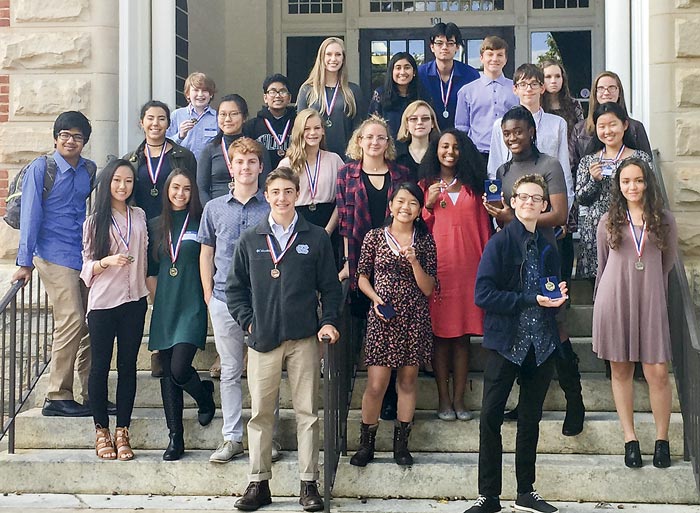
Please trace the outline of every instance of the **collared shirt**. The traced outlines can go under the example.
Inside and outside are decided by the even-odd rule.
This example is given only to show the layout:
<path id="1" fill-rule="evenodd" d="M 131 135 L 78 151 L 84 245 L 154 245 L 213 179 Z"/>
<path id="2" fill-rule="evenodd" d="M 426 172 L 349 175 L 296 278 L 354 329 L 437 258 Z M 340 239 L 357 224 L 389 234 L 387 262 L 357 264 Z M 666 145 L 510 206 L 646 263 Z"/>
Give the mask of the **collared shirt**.
<path id="1" fill-rule="evenodd" d="M 209 105 L 202 115 L 198 115 L 192 106 L 188 106 L 175 110 L 171 115 L 171 123 L 165 135 L 170 138 L 182 146 L 190 150 L 198 161 L 201 152 L 206 144 L 212 140 L 218 133 L 217 112 Z M 179 135 L 179 128 L 180 124 L 189 119 L 200 119 L 182 140 Z"/>
<path id="2" fill-rule="evenodd" d="M 281 225 L 275 222 L 271 213 L 268 216 L 268 222 L 272 231 L 272 233 L 280 246 L 280 250 L 284 250 L 289 240 L 293 234 L 298 218 L 298 214 L 295 212 L 293 220 L 286 229 Z"/>
<path id="3" fill-rule="evenodd" d="M 474 143 L 479 151 L 483 153 L 490 151 L 491 134 L 495 121 L 503 116 L 510 108 L 519 104 L 519 100 L 513 91 L 513 82 L 502 74 L 497 78 L 493 80 L 483 75 L 478 79 L 462 87 L 458 92 L 455 119 L 455 128 L 465 132 Z"/>
<path id="4" fill-rule="evenodd" d="M 571 208 L 575 196 L 574 187 L 569 160 L 566 120 L 558 116 L 546 113 L 541 109 L 533 115 L 536 125 L 536 131 L 537 147 L 540 152 L 551 156 L 558 160 L 562 168 L 566 185 L 568 209 Z M 487 169 L 489 178 L 496 178 L 496 174 L 499 167 L 510 159 L 510 153 L 505 144 L 501 129 L 501 117 L 494 122 L 491 138 L 490 151 Z"/>
<path id="5" fill-rule="evenodd" d="M 531 305 L 524 308 L 519 314 L 517 334 L 514 343 L 508 350 L 500 352 L 502 356 L 517 365 L 522 365 L 531 347 L 534 349 L 535 358 L 537 366 L 545 362 L 556 348 L 556 341 L 553 336 L 547 336 L 545 328 L 545 315 L 544 308 L 538 305 Z M 539 285 L 540 273 L 540 261 L 537 243 L 538 232 L 534 233 L 526 243 L 526 258 L 523 264 L 523 292 L 528 295 L 540 294 Z"/>
<path id="6" fill-rule="evenodd" d="M 251 227 L 255 226 L 269 214 L 270 208 L 265 199 L 262 190 L 259 191 L 244 204 L 239 201 L 231 194 L 218 197 L 208 202 L 205 206 L 197 237 L 198 242 L 215 248 L 214 257 L 215 270 L 213 296 L 219 300 L 226 303 L 225 286 L 235 247 L 243 231 Z"/>
<path id="7" fill-rule="evenodd" d="M 446 118 L 442 115 L 445 108 L 442 98 L 442 91 L 447 92 L 447 84 L 442 83 L 437 67 L 437 62 L 434 60 L 420 65 L 418 69 L 418 76 L 425 90 L 429 93 L 436 112 L 439 128 L 443 130 L 454 127 L 457 102 L 457 93 L 463 86 L 479 78 L 479 72 L 472 67 L 459 61 L 453 61 L 453 69 L 452 86 L 449 93 L 447 107 L 448 117 Z"/>
<path id="8" fill-rule="evenodd" d="M 82 227 L 86 214 L 86 201 L 91 189 L 90 178 L 85 159 L 81 157 L 74 169 L 56 150 L 53 155 L 56 162 L 57 170 L 55 182 L 47 199 L 43 202 L 43 188 L 47 161 L 43 158 L 37 158 L 30 165 L 23 179 L 20 239 L 16 263 L 20 266 L 32 266 L 34 254 L 53 263 L 77 270 L 82 269 Z"/>

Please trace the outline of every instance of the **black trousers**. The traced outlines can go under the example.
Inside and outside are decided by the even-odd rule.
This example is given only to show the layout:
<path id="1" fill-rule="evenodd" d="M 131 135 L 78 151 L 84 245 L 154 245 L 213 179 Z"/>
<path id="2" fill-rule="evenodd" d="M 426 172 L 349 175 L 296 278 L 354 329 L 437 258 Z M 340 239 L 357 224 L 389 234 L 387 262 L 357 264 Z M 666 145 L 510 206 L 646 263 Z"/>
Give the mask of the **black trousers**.
<path id="1" fill-rule="evenodd" d="M 136 361 L 143 334 L 147 303 L 145 297 L 137 301 L 125 303 L 114 308 L 101 310 L 92 310 L 87 317 L 91 343 L 92 363 L 88 385 L 90 403 L 95 424 L 103 427 L 109 427 L 109 420 L 107 412 L 107 399 L 108 377 L 114 346 L 115 336 L 117 341 L 117 390 L 116 394 L 117 414 L 117 427 L 129 427 L 136 393 Z"/>
<path id="2" fill-rule="evenodd" d="M 525 493 L 533 491 L 537 445 L 539 436 L 539 424 L 542 414 L 542 406 L 552 377 L 555 353 L 537 368 L 535 361 L 534 350 L 530 349 L 522 366 L 518 366 L 505 358 L 495 351 L 490 352 L 484 371 L 484 385 L 480 424 L 480 436 L 478 486 L 480 495 L 491 496 L 500 496 L 502 489 L 502 442 L 501 429 L 503 421 L 504 409 L 515 379 L 519 377 L 520 389 L 516 441 L 515 466 L 518 493 Z"/>
<path id="3" fill-rule="evenodd" d="M 197 347 L 189 343 L 178 343 L 170 348 L 159 351 L 159 356 L 165 377 L 171 377 L 175 383 L 181 386 L 189 381 L 190 377 L 197 371 L 193 368 L 192 363 L 197 351 Z"/>

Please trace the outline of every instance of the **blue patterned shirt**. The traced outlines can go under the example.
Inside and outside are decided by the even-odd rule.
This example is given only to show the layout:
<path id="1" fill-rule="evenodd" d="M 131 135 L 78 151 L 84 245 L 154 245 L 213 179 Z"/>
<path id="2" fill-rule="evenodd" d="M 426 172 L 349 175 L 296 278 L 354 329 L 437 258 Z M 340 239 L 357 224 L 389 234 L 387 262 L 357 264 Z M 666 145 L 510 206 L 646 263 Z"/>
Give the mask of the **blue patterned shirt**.
<path id="1" fill-rule="evenodd" d="M 209 105 L 200 118 L 191 105 L 187 105 L 189 106 L 177 109 L 171 114 L 171 121 L 167 131 L 166 136 L 192 152 L 197 160 L 199 161 L 200 155 L 206 144 L 213 140 L 218 133 L 217 112 Z M 182 140 L 179 135 L 179 127 L 181 123 L 189 119 L 200 119 Z"/>
<path id="2" fill-rule="evenodd" d="M 226 302 L 225 286 L 237 242 L 243 232 L 247 229 L 255 226 L 269 215 L 270 207 L 265 199 L 262 190 L 258 191 L 245 205 L 229 194 L 213 199 L 205 205 L 197 237 L 198 242 L 215 248 L 214 257 L 215 270 L 213 296 L 222 302 Z"/>

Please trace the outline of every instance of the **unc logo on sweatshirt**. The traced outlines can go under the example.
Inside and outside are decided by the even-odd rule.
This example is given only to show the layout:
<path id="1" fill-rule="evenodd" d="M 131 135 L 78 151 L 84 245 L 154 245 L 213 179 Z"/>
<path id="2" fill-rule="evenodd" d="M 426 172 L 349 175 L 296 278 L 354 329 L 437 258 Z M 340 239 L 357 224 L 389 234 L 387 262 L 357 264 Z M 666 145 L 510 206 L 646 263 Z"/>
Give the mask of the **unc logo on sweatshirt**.
<path id="1" fill-rule="evenodd" d="M 305 255 L 309 253 L 309 248 L 308 244 L 300 244 L 296 246 L 296 250 L 298 254 L 300 254 Z"/>

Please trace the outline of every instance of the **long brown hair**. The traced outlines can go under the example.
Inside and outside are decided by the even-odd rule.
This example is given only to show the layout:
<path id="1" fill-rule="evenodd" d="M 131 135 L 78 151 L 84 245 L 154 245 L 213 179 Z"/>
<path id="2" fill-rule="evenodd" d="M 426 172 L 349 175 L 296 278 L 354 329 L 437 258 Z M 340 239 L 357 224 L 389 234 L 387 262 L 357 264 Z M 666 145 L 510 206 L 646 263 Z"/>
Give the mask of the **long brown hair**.
<path id="1" fill-rule="evenodd" d="M 666 237 L 667 229 L 663 222 L 663 201 L 658 183 L 649 164 L 645 160 L 635 157 L 631 157 L 624 160 L 620 165 L 615 175 L 611 190 L 610 206 L 606 226 L 608 234 L 608 244 L 611 249 L 618 248 L 622 238 L 623 230 L 628 230 L 628 223 L 627 212 L 628 208 L 627 201 L 622 193 L 620 185 L 620 178 L 622 170 L 628 166 L 635 165 L 642 170 L 645 186 L 642 200 L 643 206 L 643 216 L 650 238 L 659 249 L 663 251 L 666 247 L 667 243 Z"/>
<path id="2" fill-rule="evenodd" d="M 185 168 L 175 168 L 168 176 L 163 188 L 163 206 L 159 222 L 160 236 L 160 242 L 153 247 L 153 257 L 157 262 L 159 259 L 159 253 L 160 247 L 167 254 L 170 241 L 169 235 L 172 229 L 172 206 L 170 202 L 168 193 L 170 185 L 175 177 L 180 176 L 184 176 L 190 181 L 191 191 L 190 200 L 188 206 L 188 211 L 191 221 L 199 221 L 202 214 L 202 207 L 195 178 Z"/>
<path id="3" fill-rule="evenodd" d="M 624 109 L 624 110 L 627 115 L 627 109 L 625 101 L 624 92 L 621 80 L 617 74 L 611 71 L 604 71 L 597 75 L 592 84 L 589 107 L 588 114 L 585 124 L 586 132 L 591 135 L 595 135 L 595 122 L 593 118 L 593 113 L 600 104 L 597 99 L 597 86 L 601 78 L 605 77 L 609 77 L 615 80 L 618 88 L 619 94 L 617 104 Z"/>
<path id="4" fill-rule="evenodd" d="M 559 106 L 558 112 L 560 112 L 567 123 L 568 133 L 571 134 L 575 125 L 579 120 L 577 116 L 576 108 L 577 102 L 571 95 L 569 86 L 567 73 L 561 62 L 547 59 L 540 63 L 543 73 L 547 67 L 556 66 L 560 69 L 562 77 L 562 86 L 558 93 L 550 93 L 545 90 L 542 96 L 542 107 L 545 113 L 553 113 L 552 103 L 553 97 L 557 97 Z"/>

